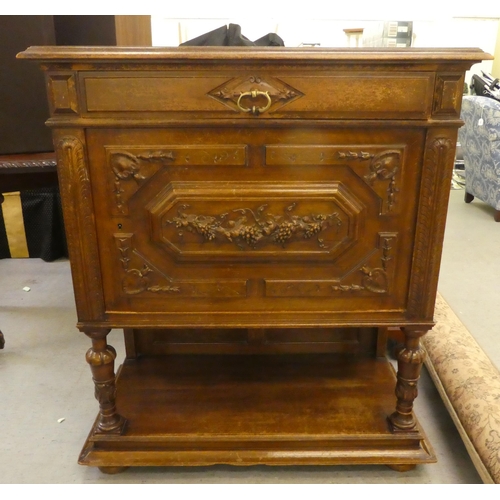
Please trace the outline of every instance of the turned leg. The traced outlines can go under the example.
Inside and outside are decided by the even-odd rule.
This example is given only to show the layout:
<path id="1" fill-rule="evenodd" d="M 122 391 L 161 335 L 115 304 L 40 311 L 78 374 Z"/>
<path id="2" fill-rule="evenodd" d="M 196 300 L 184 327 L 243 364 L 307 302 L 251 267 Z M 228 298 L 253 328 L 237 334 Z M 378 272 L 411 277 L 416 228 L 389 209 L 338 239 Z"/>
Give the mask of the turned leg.
<path id="1" fill-rule="evenodd" d="M 474 196 L 466 191 L 465 190 L 464 199 L 465 203 L 470 203 L 474 200 Z"/>
<path id="2" fill-rule="evenodd" d="M 85 331 L 85 334 L 91 338 L 92 342 L 92 347 L 86 352 L 86 359 L 90 366 L 95 386 L 95 396 L 99 403 L 99 417 L 97 427 L 97 432 L 116 434 L 123 434 L 126 421 L 117 413 L 115 402 L 116 389 L 115 384 L 114 361 L 116 357 L 116 352 L 114 348 L 106 343 L 106 339 L 109 329 L 104 330 L 97 330 Z"/>
<path id="3" fill-rule="evenodd" d="M 416 422 L 413 413 L 413 403 L 418 394 L 417 385 L 422 365 L 425 358 L 425 351 L 420 345 L 420 338 L 425 334 L 427 330 L 408 328 L 402 328 L 405 335 L 405 342 L 404 347 L 398 352 L 398 367 L 396 389 L 396 397 L 397 399 L 396 410 L 389 418 L 393 432 L 402 431 L 410 431 L 415 428 Z"/>

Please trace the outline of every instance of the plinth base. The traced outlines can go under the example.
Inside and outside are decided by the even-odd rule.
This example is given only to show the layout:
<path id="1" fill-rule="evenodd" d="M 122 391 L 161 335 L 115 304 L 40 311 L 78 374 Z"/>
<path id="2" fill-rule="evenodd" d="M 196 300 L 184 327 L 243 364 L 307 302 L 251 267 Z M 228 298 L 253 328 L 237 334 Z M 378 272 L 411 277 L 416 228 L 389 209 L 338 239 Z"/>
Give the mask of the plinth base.
<path id="1" fill-rule="evenodd" d="M 228 356 L 180 355 L 148 357 L 124 361 L 117 382 L 117 410 L 128 422 L 123 435 L 105 435 L 92 429 L 80 456 L 79 464 L 102 467 L 153 466 L 202 466 L 218 464 L 247 465 L 292 465 L 379 464 L 391 465 L 398 470 L 407 470 L 411 465 L 436 461 L 435 455 L 420 427 L 411 432 L 391 432 L 387 418 L 395 409 L 394 391 L 396 380 L 393 368 L 386 359 L 349 357 L 338 355 L 300 355 Z"/>

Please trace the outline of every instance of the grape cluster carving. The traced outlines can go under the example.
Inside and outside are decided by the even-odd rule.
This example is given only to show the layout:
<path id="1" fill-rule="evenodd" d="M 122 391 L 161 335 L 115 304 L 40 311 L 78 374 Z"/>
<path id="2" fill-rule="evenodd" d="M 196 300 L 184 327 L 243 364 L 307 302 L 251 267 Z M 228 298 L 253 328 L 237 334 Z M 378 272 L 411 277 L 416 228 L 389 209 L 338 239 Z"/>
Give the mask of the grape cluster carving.
<path id="1" fill-rule="evenodd" d="M 185 231 L 192 233 L 199 234 L 205 242 L 222 241 L 232 242 L 242 249 L 250 248 L 254 249 L 259 246 L 272 243 L 284 247 L 288 242 L 309 239 L 330 227 L 334 225 L 337 229 L 343 224 L 337 211 L 330 214 L 312 214 L 304 216 L 294 215 L 297 202 L 284 209 L 284 215 L 276 215 L 266 212 L 267 204 L 258 207 L 255 211 L 249 208 L 236 209 L 229 213 L 225 213 L 217 216 L 200 215 L 184 212 L 190 205 L 183 205 L 179 208 L 177 216 L 165 223 L 175 225 L 181 238 Z M 322 247 L 322 240 L 318 240 Z M 240 216 L 233 216 L 240 213 Z"/>

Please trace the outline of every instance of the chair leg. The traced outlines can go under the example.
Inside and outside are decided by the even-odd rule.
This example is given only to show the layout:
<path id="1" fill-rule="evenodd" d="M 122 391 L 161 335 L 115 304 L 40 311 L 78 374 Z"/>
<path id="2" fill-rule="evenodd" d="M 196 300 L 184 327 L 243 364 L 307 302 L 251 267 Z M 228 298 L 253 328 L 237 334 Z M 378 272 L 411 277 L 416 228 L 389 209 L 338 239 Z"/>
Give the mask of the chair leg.
<path id="1" fill-rule="evenodd" d="M 500 222 L 500 210 L 495 210 L 494 215 L 494 219 L 496 222 Z"/>
<path id="2" fill-rule="evenodd" d="M 469 193 L 465 191 L 464 199 L 465 203 L 471 203 L 473 201 L 474 197 L 474 196 Z"/>

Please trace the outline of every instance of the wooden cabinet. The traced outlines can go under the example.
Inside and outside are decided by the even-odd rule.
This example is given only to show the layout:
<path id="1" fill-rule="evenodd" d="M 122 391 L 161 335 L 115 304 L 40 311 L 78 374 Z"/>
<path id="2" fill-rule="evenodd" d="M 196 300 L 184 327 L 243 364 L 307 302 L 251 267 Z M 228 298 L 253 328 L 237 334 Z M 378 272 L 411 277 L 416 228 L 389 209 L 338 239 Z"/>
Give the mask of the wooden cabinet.
<path id="1" fill-rule="evenodd" d="M 465 70 L 488 55 L 477 49 L 443 50 L 357 50 L 222 48 L 137 49 L 34 47 L 19 56 L 40 61 L 46 73 L 52 128 L 56 149 L 80 329 L 93 340 L 87 358 L 93 374 L 100 411 L 79 460 L 110 473 L 134 465 L 281 464 L 386 464 L 401 471 L 436 458 L 412 411 L 424 352 L 418 340 L 432 326 L 436 290 Z M 378 330 L 389 325 L 403 328 L 406 342 L 398 357 L 397 376 L 384 355 L 384 337 Z M 115 350 L 105 342 L 110 328 L 124 328 L 127 356 L 115 381 Z"/>

